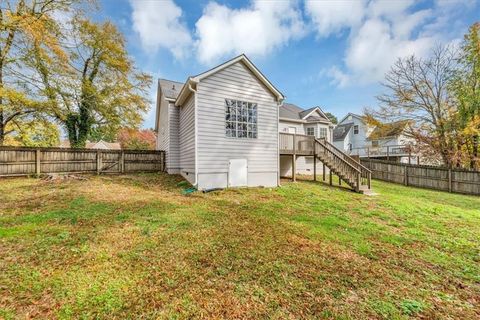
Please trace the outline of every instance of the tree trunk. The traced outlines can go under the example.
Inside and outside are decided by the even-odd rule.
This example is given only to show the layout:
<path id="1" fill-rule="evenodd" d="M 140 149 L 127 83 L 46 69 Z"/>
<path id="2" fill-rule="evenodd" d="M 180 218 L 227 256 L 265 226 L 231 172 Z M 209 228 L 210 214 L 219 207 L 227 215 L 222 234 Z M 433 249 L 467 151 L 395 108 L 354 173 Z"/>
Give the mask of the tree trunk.
<path id="1" fill-rule="evenodd" d="M 5 130 L 3 122 L 3 110 L 1 108 L 1 104 L 0 107 L 0 146 L 3 146 L 5 138 Z"/>
<path id="2" fill-rule="evenodd" d="M 473 145 L 471 158 L 470 165 L 472 169 L 476 169 L 478 168 L 479 158 L 479 150 L 478 146 L 480 137 L 478 135 L 474 135 L 472 138 Z"/>

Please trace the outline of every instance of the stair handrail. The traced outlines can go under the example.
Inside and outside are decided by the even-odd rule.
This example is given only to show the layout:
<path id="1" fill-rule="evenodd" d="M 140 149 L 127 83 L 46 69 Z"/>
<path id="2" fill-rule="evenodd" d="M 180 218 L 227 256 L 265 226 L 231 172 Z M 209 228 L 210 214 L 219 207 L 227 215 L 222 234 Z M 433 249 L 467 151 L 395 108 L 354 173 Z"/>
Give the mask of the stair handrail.
<path id="1" fill-rule="evenodd" d="M 356 165 L 357 165 L 361 173 L 360 174 L 360 178 L 364 180 L 366 185 L 367 185 L 368 189 L 371 189 L 371 170 L 367 168 L 357 161 L 341 150 L 332 144 L 328 142 L 325 138 L 322 138 L 325 147 L 328 147 L 327 146 L 336 151 L 340 154 L 343 158 L 348 160 L 348 162 L 352 163 L 352 162 Z"/>
<path id="2" fill-rule="evenodd" d="M 346 164 L 351 168 L 355 170 L 356 172 L 361 173 L 361 170 L 354 166 L 350 163 L 337 154 L 331 150 L 324 144 L 318 139 L 316 138 L 313 140 L 318 143 L 322 146 L 328 151 L 340 160 Z"/>
<path id="3" fill-rule="evenodd" d="M 349 161 L 354 163 L 360 167 L 362 169 L 370 173 L 371 173 L 371 170 L 364 166 L 353 158 L 341 150 L 331 143 L 329 142 L 324 138 L 320 138 L 324 143 L 327 146 L 332 148 L 340 153 L 343 157 L 348 159 Z"/>

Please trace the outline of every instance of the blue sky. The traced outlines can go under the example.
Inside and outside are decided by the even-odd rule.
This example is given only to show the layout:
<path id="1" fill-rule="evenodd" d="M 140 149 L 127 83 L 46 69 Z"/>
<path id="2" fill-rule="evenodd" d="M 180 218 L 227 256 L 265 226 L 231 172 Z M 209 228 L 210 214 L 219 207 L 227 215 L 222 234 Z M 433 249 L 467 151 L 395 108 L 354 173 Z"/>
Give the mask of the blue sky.
<path id="1" fill-rule="evenodd" d="M 318 105 L 340 118 L 350 111 L 360 113 L 365 106 L 376 107 L 375 96 L 383 91 L 379 82 L 396 58 L 413 54 L 426 58 L 430 49 L 437 44 L 458 44 L 471 24 L 480 20 L 480 2 L 471 0 L 418 1 L 402 0 L 270 1 L 150 0 L 102 0 L 96 16 L 98 20 L 110 19 L 120 28 L 127 38 L 129 52 L 141 70 L 152 74 L 154 78 L 165 78 L 184 82 L 187 77 L 204 71 L 241 53 L 245 53 L 260 69 L 287 97 L 287 101 L 306 108 Z M 154 107 L 145 117 L 144 127 L 154 127 Z M 156 85 L 151 90 L 152 105 L 154 104 Z"/>

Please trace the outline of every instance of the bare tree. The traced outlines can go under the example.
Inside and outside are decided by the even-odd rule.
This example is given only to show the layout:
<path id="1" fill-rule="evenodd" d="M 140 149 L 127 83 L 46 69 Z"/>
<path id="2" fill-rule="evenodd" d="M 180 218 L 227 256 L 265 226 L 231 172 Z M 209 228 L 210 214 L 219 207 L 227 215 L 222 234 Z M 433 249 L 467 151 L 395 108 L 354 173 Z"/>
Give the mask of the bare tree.
<path id="1" fill-rule="evenodd" d="M 375 118 L 386 121 L 412 120 L 405 133 L 416 139 L 419 145 L 424 146 L 427 152 L 439 155 L 445 164 L 452 165 L 452 160 L 456 149 L 455 128 L 452 122 L 456 111 L 456 105 L 449 93 L 448 86 L 454 72 L 456 63 L 455 52 L 451 47 L 437 46 L 432 51 L 431 56 L 427 59 L 421 59 L 414 56 L 397 60 L 390 70 L 386 75 L 385 80 L 382 84 L 387 92 L 377 97 L 381 107 L 377 110 L 366 109 L 367 118 Z"/>

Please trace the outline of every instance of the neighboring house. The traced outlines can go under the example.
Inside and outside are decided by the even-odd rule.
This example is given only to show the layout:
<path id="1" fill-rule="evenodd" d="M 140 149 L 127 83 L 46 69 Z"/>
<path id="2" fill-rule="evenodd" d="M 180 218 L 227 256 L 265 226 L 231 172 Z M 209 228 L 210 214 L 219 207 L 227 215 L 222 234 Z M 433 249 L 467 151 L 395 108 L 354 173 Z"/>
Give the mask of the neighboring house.
<path id="1" fill-rule="evenodd" d="M 118 150 L 122 149 L 120 143 L 116 142 L 112 143 L 103 141 L 104 140 L 101 140 L 97 142 L 91 142 L 87 141 L 85 148 L 88 149 L 95 149 L 114 150 Z M 70 143 L 68 140 L 61 141 L 59 147 L 62 148 L 70 148 Z"/>
<path id="2" fill-rule="evenodd" d="M 280 106 L 279 119 L 279 128 L 280 132 L 302 135 L 316 136 L 316 138 L 325 138 L 328 142 L 332 142 L 333 129 L 334 127 L 332 123 L 319 106 L 305 110 L 291 103 L 285 103 Z M 313 174 L 313 157 L 301 156 L 296 159 L 296 173 L 309 175 Z M 291 176 L 292 162 L 291 157 L 287 155 L 282 155 L 280 158 L 280 173 L 281 177 Z M 321 162 L 317 159 L 318 168 L 321 168 Z M 320 169 L 318 173 L 322 173 Z"/>
<path id="3" fill-rule="evenodd" d="M 404 134 L 408 121 L 400 121 L 372 126 L 365 123 L 362 116 L 350 113 L 341 120 L 335 128 L 333 134 L 333 142 L 335 146 L 348 154 L 358 156 L 362 158 L 368 157 L 378 159 L 386 159 L 401 162 L 408 162 L 415 163 L 417 159 L 416 155 L 412 155 L 410 150 L 415 141 Z"/>
<path id="4" fill-rule="evenodd" d="M 156 123 L 157 141 L 157 148 L 166 151 L 166 168 L 168 173 L 178 173 L 200 190 L 214 188 L 222 188 L 236 186 L 266 186 L 270 187 L 279 185 L 279 151 L 278 147 L 279 131 L 279 107 L 284 99 L 283 95 L 253 64 L 245 55 L 241 55 L 199 75 L 189 77 L 185 83 L 161 79 L 158 83 Z"/>

